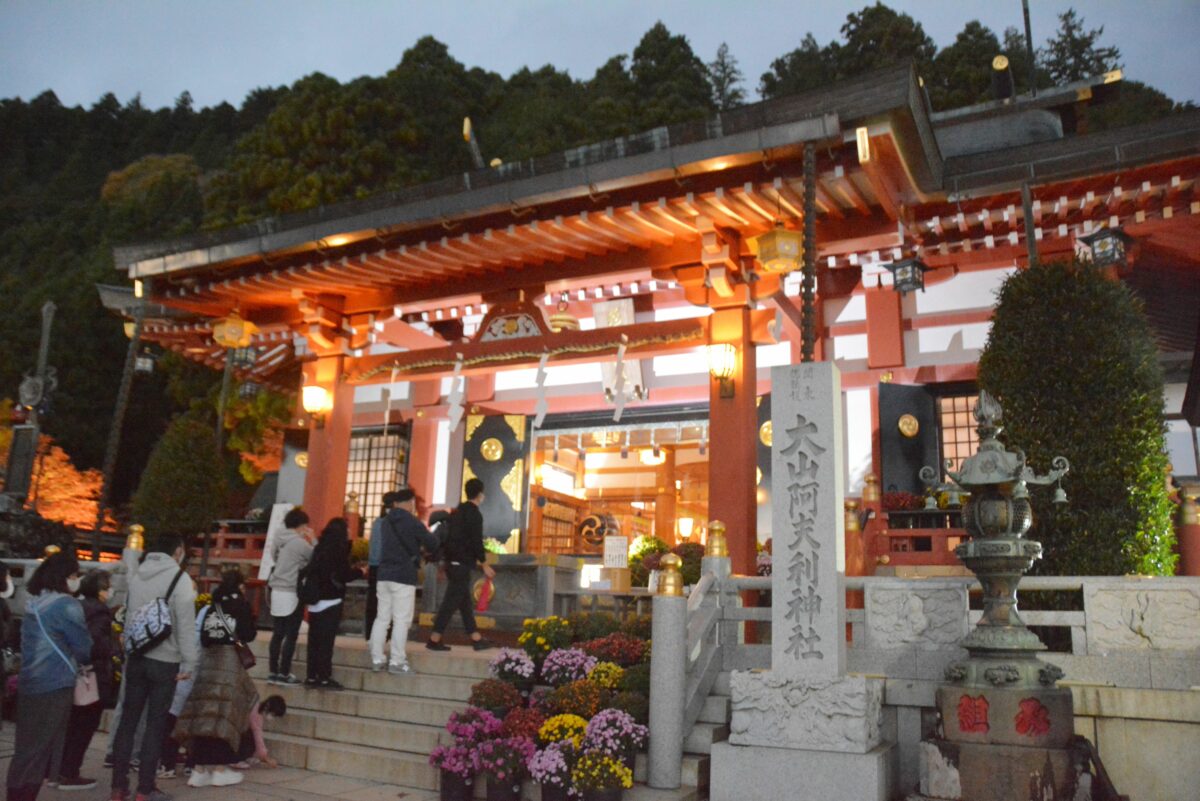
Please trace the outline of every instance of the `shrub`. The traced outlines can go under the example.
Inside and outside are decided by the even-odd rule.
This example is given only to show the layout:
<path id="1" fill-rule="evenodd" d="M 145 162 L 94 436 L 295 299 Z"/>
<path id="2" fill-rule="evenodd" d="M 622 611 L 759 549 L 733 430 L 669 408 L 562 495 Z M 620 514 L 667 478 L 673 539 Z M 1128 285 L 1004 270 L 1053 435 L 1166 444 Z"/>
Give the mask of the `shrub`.
<path id="1" fill-rule="evenodd" d="M 616 616 L 608 612 L 575 612 L 567 618 L 573 633 L 573 641 L 584 641 L 599 638 L 615 632 L 621 628 L 621 622 Z"/>
<path id="2" fill-rule="evenodd" d="M 685 585 L 693 585 L 699 581 L 705 549 L 702 544 L 690 542 L 684 542 L 676 545 L 671 551 L 682 558 L 681 574 Z"/>
<path id="3" fill-rule="evenodd" d="M 1176 561 L 1170 504 L 1164 479 L 1165 466 L 1163 378 L 1152 333 L 1139 304 L 1125 285 L 1108 279 L 1086 262 L 1037 265 L 1009 276 L 1001 288 L 989 338 L 979 363 L 979 383 L 1003 404 L 1007 445 L 1024 449 L 1031 468 L 1044 473 L 1054 456 L 1066 456 L 1072 471 L 1062 480 L 1071 502 L 1065 510 L 1054 511 L 1047 492 L 1031 492 L 1035 525 L 1030 537 L 1043 543 L 1045 558 L 1035 564 L 1032 573 L 1094 575 L 1135 573 L 1171 576 Z"/>
<path id="4" fill-rule="evenodd" d="M 562 686 L 553 691 L 549 703 L 555 711 L 561 714 L 573 714 L 587 720 L 597 713 L 603 706 L 604 693 L 600 688 L 584 679 Z"/>
<path id="5" fill-rule="evenodd" d="M 597 659 L 581 650 L 574 648 L 565 648 L 550 652 L 546 657 L 543 663 L 541 673 L 543 681 L 551 686 L 558 687 L 576 681 L 587 678 L 590 672 L 597 665 Z"/>
<path id="6" fill-rule="evenodd" d="M 161 534 L 193 535 L 209 530 L 213 522 L 223 514 L 226 496 L 225 467 L 218 451 L 212 428 L 188 417 L 177 417 L 168 427 L 152 452 L 133 498 L 132 519 L 145 526 L 148 543 Z"/>
<path id="7" fill-rule="evenodd" d="M 599 660 L 613 662 L 621 666 L 628 666 L 636 664 L 641 661 L 647 649 L 647 642 L 631 636 L 622 632 L 617 632 L 608 636 L 583 643 L 579 646 L 583 651 L 594 656 Z"/>
<path id="8" fill-rule="evenodd" d="M 479 707 L 489 710 L 508 710 L 521 705 L 522 700 L 519 691 L 509 683 L 496 679 L 486 679 L 472 686 L 469 702 L 472 706 Z"/>
<path id="9" fill-rule="evenodd" d="M 625 711 L 637 722 L 644 725 L 648 724 L 649 710 L 649 698 L 641 692 L 622 691 L 615 694 L 610 702 L 612 708 Z"/>

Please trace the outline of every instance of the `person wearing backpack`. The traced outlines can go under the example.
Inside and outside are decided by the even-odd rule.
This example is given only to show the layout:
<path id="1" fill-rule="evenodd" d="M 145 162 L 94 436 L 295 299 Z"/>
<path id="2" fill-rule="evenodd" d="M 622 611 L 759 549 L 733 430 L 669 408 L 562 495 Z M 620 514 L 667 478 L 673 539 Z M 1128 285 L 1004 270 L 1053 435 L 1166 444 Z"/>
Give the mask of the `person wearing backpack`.
<path id="1" fill-rule="evenodd" d="M 301 602 L 307 605 L 309 624 L 306 686 L 326 690 L 343 690 L 343 686 L 332 677 L 332 661 L 338 627 L 341 621 L 347 583 L 363 578 L 363 571 L 350 562 L 351 551 L 348 536 L 348 525 L 344 518 L 334 517 L 327 523 L 313 552 L 311 560 L 302 577 L 299 594 Z"/>
<path id="2" fill-rule="evenodd" d="M 396 491 L 394 508 L 390 510 L 381 528 L 381 546 L 377 588 L 378 614 L 371 629 L 370 646 L 373 669 L 376 673 L 385 669 L 395 675 L 405 675 L 413 672 L 407 661 L 405 646 L 415 607 L 416 586 L 418 582 L 421 548 L 432 553 L 438 549 L 438 541 L 415 515 L 416 497 L 413 488 L 407 487 Z M 393 627 L 389 662 L 385 656 L 384 645 L 389 624 Z"/>
<path id="3" fill-rule="evenodd" d="M 55 754 L 61 754 L 75 696 L 75 689 L 80 667 L 90 663 L 92 646 L 82 606 L 72 595 L 79 589 L 79 565 L 75 558 L 61 552 L 47 557 L 33 574 L 26 588 L 29 597 L 21 633 L 22 661 L 19 674 L 16 740 L 6 780 L 8 801 L 35 801 Z"/>
<path id="4" fill-rule="evenodd" d="M 273 546 L 271 556 L 273 564 L 268 582 L 270 590 L 270 608 L 273 624 L 273 631 L 268 650 L 269 658 L 268 684 L 285 685 L 297 685 L 301 682 L 291 671 L 292 660 L 305 608 L 298 598 L 299 575 L 309 563 L 313 555 L 312 532 L 307 514 L 302 509 L 291 509 L 284 517 L 284 529 Z"/>
<path id="5" fill-rule="evenodd" d="M 450 647 L 442 642 L 443 634 L 456 610 L 460 612 L 464 627 L 477 651 L 493 647 L 493 643 L 483 638 L 476 627 L 471 589 L 471 573 L 479 565 L 488 579 L 494 578 L 495 570 L 487 564 L 482 533 L 483 519 L 479 508 L 484 499 L 484 484 L 479 478 L 472 478 L 465 483 L 464 492 L 467 499 L 458 506 L 444 524 L 447 530 L 442 547 L 442 556 L 448 581 L 448 585 L 434 622 L 433 630 L 426 645 L 427 649 L 435 651 L 449 651 Z"/>
<path id="6" fill-rule="evenodd" d="M 186 680 L 195 672 L 199 658 L 195 634 L 195 586 L 180 566 L 186 552 L 182 538 L 176 535 L 160 534 L 155 539 L 141 565 L 129 581 L 125 635 L 127 658 L 124 671 L 125 692 L 120 723 L 114 738 L 114 760 L 111 801 L 129 801 L 129 771 L 135 731 L 144 710 L 146 715 L 145 730 L 141 749 L 136 801 L 170 801 L 171 797 L 154 786 L 168 713 L 177 681 Z"/>

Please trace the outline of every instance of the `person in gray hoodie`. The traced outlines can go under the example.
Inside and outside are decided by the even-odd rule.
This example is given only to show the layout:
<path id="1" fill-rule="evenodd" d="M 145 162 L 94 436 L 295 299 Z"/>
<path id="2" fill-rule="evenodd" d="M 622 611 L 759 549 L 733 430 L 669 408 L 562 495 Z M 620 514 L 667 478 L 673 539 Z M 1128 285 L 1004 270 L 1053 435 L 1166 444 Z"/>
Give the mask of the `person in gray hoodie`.
<path id="1" fill-rule="evenodd" d="M 143 562 L 129 582 L 127 609 L 130 617 L 138 610 L 160 598 L 166 599 L 171 615 L 171 635 L 145 653 L 128 655 L 124 672 L 125 692 L 121 720 L 114 739 L 114 761 L 111 798 L 115 801 L 129 801 L 129 771 L 135 730 L 144 710 L 146 715 L 145 732 L 141 750 L 136 801 L 170 801 L 171 797 L 154 786 L 167 718 L 177 682 L 189 679 L 197 667 L 199 656 L 195 636 L 195 586 L 180 566 L 186 552 L 182 538 L 174 535 L 159 534 Z"/>
<path id="2" fill-rule="evenodd" d="M 270 607 L 273 623 L 273 633 L 269 645 L 269 665 L 268 684 L 297 685 L 300 681 L 291 671 L 293 655 L 305 607 L 299 602 L 298 593 L 299 574 L 309 563 L 313 554 L 312 531 L 307 513 L 299 509 L 292 509 L 284 517 L 285 528 L 273 545 L 271 555 L 273 565 L 268 582 L 270 589 Z"/>

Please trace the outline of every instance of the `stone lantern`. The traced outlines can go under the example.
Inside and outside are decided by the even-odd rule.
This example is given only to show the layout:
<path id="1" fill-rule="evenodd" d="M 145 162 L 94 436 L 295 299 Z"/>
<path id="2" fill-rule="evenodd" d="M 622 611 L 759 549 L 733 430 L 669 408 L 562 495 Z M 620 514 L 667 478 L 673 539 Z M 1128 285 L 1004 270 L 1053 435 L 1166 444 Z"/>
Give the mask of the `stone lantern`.
<path id="1" fill-rule="evenodd" d="M 1022 576 L 1042 554 L 1041 543 L 1024 538 L 1033 523 L 1028 487 L 1059 483 L 1054 503 L 1067 502 L 1060 481 L 1070 468 L 1066 458 L 1056 457 L 1048 474 L 1039 476 L 1028 466 L 1022 451 L 1006 449 L 998 440 L 1002 409 L 987 392 L 981 392 L 975 412 L 980 443 L 978 452 L 964 461 L 960 471 L 945 469 L 952 483 L 940 484 L 933 467 L 923 467 L 920 478 L 935 489 L 971 493 L 963 509 L 963 524 L 970 538 L 955 549 L 956 556 L 978 577 L 983 589 L 983 613 L 978 625 L 960 642 L 970 656 L 946 668 L 946 683 L 936 691 L 936 705 L 940 721 L 938 737 L 921 745 L 922 792 L 928 797 L 970 799 L 974 801 L 1027 801 L 1033 781 L 1039 783 L 1039 799 L 1072 799 L 1075 781 L 1070 744 L 1075 734 L 1071 690 L 1055 686 L 1063 671 L 1037 657 L 1046 648 L 1018 616 L 1017 587 Z"/>

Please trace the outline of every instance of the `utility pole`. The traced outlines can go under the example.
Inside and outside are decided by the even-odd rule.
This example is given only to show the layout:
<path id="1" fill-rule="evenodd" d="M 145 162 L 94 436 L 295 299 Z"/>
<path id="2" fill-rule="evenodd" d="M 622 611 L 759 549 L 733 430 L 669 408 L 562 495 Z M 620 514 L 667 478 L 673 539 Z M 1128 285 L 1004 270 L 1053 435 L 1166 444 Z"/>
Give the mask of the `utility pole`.
<path id="1" fill-rule="evenodd" d="M 135 290 L 134 323 L 127 351 L 106 447 L 100 496 L 98 502 L 97 515 L 92 538 L 93 560 L 99 561 L 102 531 L 120 444 L 124 417 L 127 409 L 145 315 L 146 301 L 143 295 L 149 290 L 148 283 L 140 294 Z"/>
<path id="2" fill-rule="evenodd" d="M 13 438 L 8 457 L 8 464 L 4 494 L 0 498 L 0 508 L 21 507 L 28 496 L 39 445 L 39 411 L 57 386 L 56 370 L 47 364 L 52 324 L 56 308 L 52 301 L 47 301 L 42 307 L 42 319 L 40 341 L 35 371 L 23 379 L 18 390 L 18 403 L 30 410 L 26 424 L 13 427 Z"/>
<path id="3" fill-rule="evenodd" d="M 1032 38 L 1029 5 L 1029 0 L 1022 0 L 1024 21 L 1025 36 L 1028 62 L 1028 78 L 1030 87 L 1031 97 L 1037 97 L 1035 52 Z"/>
<path id="4" fill-rule="evenodd" d="M 53 301 L 46 301 L 41 310 L 42 318 L 41 334 L 35 375 L 26 378 L 21 387 L 21 401 L 31 409 L 28 419 L 30 425 L 38 426 L 39 412 L 38 408 L 53 390 L 57 383 L 54 369 L 47 366 L 51 329 L 56 307 Z"/>

